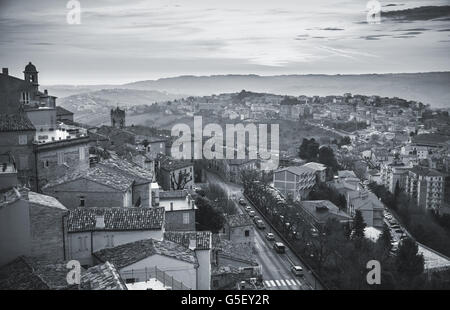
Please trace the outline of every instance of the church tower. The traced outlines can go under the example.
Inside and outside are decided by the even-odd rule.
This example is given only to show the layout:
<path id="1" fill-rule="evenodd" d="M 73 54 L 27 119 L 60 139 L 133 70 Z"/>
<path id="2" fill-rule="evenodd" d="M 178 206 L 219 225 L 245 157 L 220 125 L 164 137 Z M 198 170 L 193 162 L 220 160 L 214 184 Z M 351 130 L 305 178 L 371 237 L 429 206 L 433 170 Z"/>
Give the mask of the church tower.
<path id="1" fill-rule="evenodd" d="M 125 126 L 125 110 L 121 110 L 118 106 L 116 109 L 111 109 L 111 126 L 117 128 L 124 128 Z"/>
<path id="2" fill-rule="evenodd" d="M 28 65 L 26 65 L 24 72 L 23 70 L 24 76 L 24 80 L 33 84 L 36 90 L 38 90 L 38 85 L 39 87 L 38 80 L 38 72 L 35 67 L 30 61 Z"/>

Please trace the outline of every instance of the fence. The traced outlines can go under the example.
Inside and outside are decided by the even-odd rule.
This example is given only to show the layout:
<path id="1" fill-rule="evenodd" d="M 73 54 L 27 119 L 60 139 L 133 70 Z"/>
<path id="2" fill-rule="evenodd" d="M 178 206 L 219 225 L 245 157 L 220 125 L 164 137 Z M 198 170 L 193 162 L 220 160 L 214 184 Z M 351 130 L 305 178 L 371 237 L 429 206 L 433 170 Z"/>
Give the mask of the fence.
<path id="1" fill-rule="evenodd" d="M 159 269 L 155 266 L 156 267 L 147 267 L 143 269 L 133 269 L 120 272 L 121 277 L 127 282 L 144 282 L 148 281 L 151 279 L 155 279 L 162 283 L 166 288 L 173 290 L 192 290 L 180 281 L 176 280 L 174 277 Z"/>

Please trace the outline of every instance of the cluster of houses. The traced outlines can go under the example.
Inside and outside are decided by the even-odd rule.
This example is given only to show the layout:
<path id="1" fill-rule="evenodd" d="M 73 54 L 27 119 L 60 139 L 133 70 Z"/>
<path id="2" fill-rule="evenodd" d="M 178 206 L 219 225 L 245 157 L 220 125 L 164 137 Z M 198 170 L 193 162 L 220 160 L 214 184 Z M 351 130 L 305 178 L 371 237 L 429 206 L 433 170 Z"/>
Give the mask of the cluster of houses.
<path id="1" fill-rule="evenodd" d="M 223 233 L 216 234 L 206 231 L 197 231 L 193 162 L 173 160 L 166 151 L 166 139 L 136 134 L 125 125 L 125 114 L 118 108 L 111 111 L 112 127 L 88 128 L 74 122 L 72 113 L 56 105 L 56 98 L 39 91 L 38 74 L 35 66 L 29 63 L 24 70 L 24 80 L 11 76 L 5 68 L 0 76 L 0 142 L 0 289 L 216 289 L 235 286 L 237 282 L 254 275 L 258 270 L 258 263 L 248 251 L 254 240 L 253 226 L 249 218 L 227 217 Z M 81 266 L 79 283 L 67 282 L 67 263 L 76 260 Z M 123 153 L 119 152 L 128 142 L 129 146 Z"/>

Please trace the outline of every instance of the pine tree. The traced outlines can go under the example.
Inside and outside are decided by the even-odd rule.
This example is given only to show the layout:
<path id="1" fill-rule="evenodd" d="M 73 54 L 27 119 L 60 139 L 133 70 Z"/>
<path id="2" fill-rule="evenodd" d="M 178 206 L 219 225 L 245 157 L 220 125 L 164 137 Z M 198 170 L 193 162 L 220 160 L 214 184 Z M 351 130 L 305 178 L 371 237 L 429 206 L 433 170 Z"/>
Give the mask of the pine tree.
<path id="1" fill-rule="evenodd" d="M 392 249 L 392 236 L 390 232 L 389 227 L 386 225 L 384 225 L 382 233 L 379 238 L 377 242 L 384 250 L 389 251 Z"/>
<path id="2" fill-rule="evenodd" d="M 355 215 L 353 219 L 353 236 L 356 238 L 363 238 L 364 236 L 364 231 L 367 225 L 366 224 L 364 221 L 362 214 L 360 210 L 356 210 Z"/>
<path id="3" fill-rule="evenodd" d="M 396 259 L 396 264 L 399 274 L 409 279 L 422 274 L 424 270 L 424 259 L 423 255 L 418 253 L 418 246 L 416 242 L 410 238 L 406 238 L 400 243 Z"/>

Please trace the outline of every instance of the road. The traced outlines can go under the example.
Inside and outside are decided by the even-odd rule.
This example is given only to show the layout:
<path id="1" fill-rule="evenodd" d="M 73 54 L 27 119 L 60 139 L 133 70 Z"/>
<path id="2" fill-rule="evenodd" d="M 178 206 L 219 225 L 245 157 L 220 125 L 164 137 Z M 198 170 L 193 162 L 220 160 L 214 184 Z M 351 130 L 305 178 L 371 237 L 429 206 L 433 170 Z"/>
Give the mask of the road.
<path id="1" fill-rule="evenodd" d="M 256 258 L 262 269 L 262 274 L 266 287 L 271 290 L 300 290 L 321 289 L 320 284 L 309 274 L 307 270 L 292 252 L 286 247 L 286 254 L 278 254 L 272 249 L 274 241 L 270 241 L 265 238 L 266 232 L 272 232 L 275 236 L 276 241 L 281 241 L 278 234 L 270 229 L 270 225 L 266 223 L 261 215 L 255 208 L 254 210 L 256 213 L 265 224 L 267 228 L 264 230 L 258 229 L 255 225 L 255 240 Z M 240 214 L 246 212 L 242 206 L 237 203 L 238 199 L 242 196 L 242 187 L 233 183 L 226 182 L 214 173 L 207 172 L 207 176 L 208 182 L 217 184 L 223 188 L 228 193 L 228 197 L 234 202 Z M 295 277 L 290 269 L 294 265 L 302 266 L 305 273 L 305 277 Z M 247 201 L 248 206 L 252 204 Z"/>

